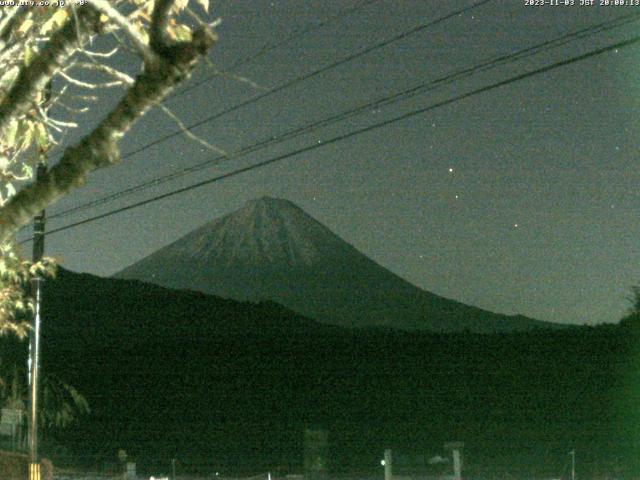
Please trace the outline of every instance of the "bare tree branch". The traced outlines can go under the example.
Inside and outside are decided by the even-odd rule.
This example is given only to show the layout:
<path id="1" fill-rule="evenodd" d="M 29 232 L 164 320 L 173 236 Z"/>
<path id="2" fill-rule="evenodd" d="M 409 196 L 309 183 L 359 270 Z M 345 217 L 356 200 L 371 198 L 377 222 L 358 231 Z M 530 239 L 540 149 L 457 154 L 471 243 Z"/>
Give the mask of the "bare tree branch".
<path id="1" fill-rule="evenodd" d="M 118 141 L 147 110 L 158 103 L 178 84 L 189 76 L 199 56 L 205 55 L 216 39 L 215 35 L 210 30 L 202 28 L 194 32 L 192 41 L 162 46 L 162 53 L 158 52 L 158 61 L 151 65 L 145 64 L 144 69 L 117 105 L 92 132 L 83 138 L 78 144 L 67 149 L 60 160 L 48 173 L 45 177 L 18 192 L 0 211 L 0 242 L 5 241 L 21 227 L 29 222 L 35 214 L 62 197 L 72 189 L 83 184 L 88 174 L 95 170 L 117 163 L 120 158 Z M 159 13 L 155 12 L 154 18 L 164 24 L 166 15 L 165 11 L 172 2 L 160 0 L 156 5 L 156 9 L 160 4 Z M 41 61 L 38 70 L 55 71 L 46 62 Z M 39 86 L 38 82 L 30 81 L 32 88 Z M 50 53 L 44 58 L 58 58 Z M 27 91 L 24 95 L 27 99 L 31 91 Z M 152 29 L 158 29 L 157 25 L 152 25 Z"/>
<path id="2" fill-rule="evenodd" d="M 150 29 L 150 47 L 157 53 L 162 53 L 167 48 L 168 44 L 166 37 L 166 30 L 169 18 L 169 12 L 174 3 L 174 0 L 156 0 L 152 14 L 152 21 Z"/>
<path id="3" fill-rule="evenodd" d="M 0 23 L 0 50 L 4 49 L 5 46 L 11 31 L 14 27 L 16 25 L 24 20 L 29 13 L 29 8 L 14 8 L 9 10 L 9 12 L 6 16 Z"/>
<path id="4" fill-rule="evenodd" d="M 33 100 L 34 93 L 43 90 L 47 84 L 60 69 L 66 60 L 75 52 L 77 39 L 77 29 L 82 35 L 92 33 L 97 27 L 97 13 L 91 6 L 83 6 L 78 9 L 78 23 L 74 18 L 70 18 L 65 25 L 53 34 L 43 50 L 37 55 L 29 66 L 22 68 L 18 77 L 0 105 L 0 131 L 5 128 L 13 115 L 28 108 Z"/>

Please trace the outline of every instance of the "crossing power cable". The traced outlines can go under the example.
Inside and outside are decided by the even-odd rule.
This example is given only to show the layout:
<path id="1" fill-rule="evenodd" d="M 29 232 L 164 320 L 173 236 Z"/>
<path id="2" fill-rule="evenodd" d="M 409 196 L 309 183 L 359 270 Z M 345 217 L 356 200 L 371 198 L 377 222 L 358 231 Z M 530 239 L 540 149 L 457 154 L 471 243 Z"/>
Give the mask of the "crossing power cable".
<path id="1" fill-rule="evenodd" d="M 177 189 L 122 207 L 51 230 L 46 235 L 51 235 L 86 224 L 120 213 L 167 198 L 207 185 L 279 162 L 307 152 L 313 151 L 342 141 L 431 111 L 489 91 L 581 61 L 612 51 L 640 43 L 640 35 L 598 49 L 527 72 L 478 88 L 457 96 L 425 106 L 380 122 L 333 137 L 320 143 L 315 143 L 224 174 L 220 175 Z M 22 244 L 32 240 L 28 239 L 20 242 Z"/>
<path id="2" fill-rule="evenodd" d="M 330 64 L 295 78 L 228 108 L 187 126 L 188 131 L 196 128 L 265 98 L 270 96 L 350 62 L 365 55 L 416 34 L 445 21 L 473 10 L 494 0 L 481 0 L 473 4 L 450 13 L 429 22 L 420 25 L 358 51 Z M 182 134 L 184 129 L 178 129 L 123 155 L 123 159 L 133 156 L 151 147 Z"/>
<path id="3" fill-rule="evenodd" d="M 245 65 L 256 60 L 261 57 L 270 52 L 319 29 L 344 18 L 367 6 L 368 6 L 380 0 L 364 0 L 329 17 L 315 25 L 310 26 L 292 34 L 281 41 L 268 45 L 263 46 L 256 54 L 249 56 L 234 63 L 222 72 L 217 72 L 203 79 L 191 83 L 183 89 L 173 93 L 163 100 L 163 103 L 180 96 L 194 89 L 227 72 L 232 72 Z"/>
<path id="4" fill-rule="evenodd" d="M 492 58 L 477 65 L 454 72 L 395 94 L 378 99 L 348 110 L 296 128 L 275 136 L 271 136 L 256 143 L 241 148 L 232 153 L 216 157 L 146 181 L 120 191 L 104 196 L 100 198 L 62 211 L 49 216 L 49 219 L 62 218 L 88 209 L 107 204 L 119 199 L 162 184 L 188 174 L 193 173 L 254 152 L 344 120 L 368 111 L 408 99 L 450 83 L 505 64 L 514 62 L 566 44 L 566 43 L 580 39 L 636 21 L 640 19 L 640 12 L 619 17 L 615 19 L 568 33 L 554 39 L 543 42 L 534 46 L 524 48 L 512 53 Z"/>
<path id="5" fill-rule="evenodd" d="M 261 94 L 221 111 L 209 116 L 204 119 L 188 125 L 183 129 L 178 129 L 168 134 L 162 136 L 136 149 L 122 155 L 122 160 L 129 158 L 156 145 L 183 134 L 186 129 L 190 131 L 200 126 L 211 122 L 223 116 L 297 84 L 340 66 L 356 59 L 371 52 L 408 37 L 450 19 L 468 12 L 483 5 L 493 0 L 481 0 L 475 3 L 447 14 L 427 23 L 421 24 L 408 30 L 349 55 L 331 64 L 295 78 Z"/>
<path id="6" fill-rule="evenodd" d="M 247 64 L 254 61 L 270 52 L 319 29 L 325 27 L 354 13 L 358 10 L 381 0 L 362 0 L 362 1 L 337 13 L 321 21 L 317 25 L 312 25 L 288 36 L 281 41 L 265 45 L 256 53 L 238 61 L 222 71 L 217 71 L 213 74 L 205 78 L 187 85 L 185 88 L 171 93 L 159 103 L 163 104 L 192 90 L 220 76 L 230 73 Z M 60 151 L 56 147 L 55 152 Z"/>

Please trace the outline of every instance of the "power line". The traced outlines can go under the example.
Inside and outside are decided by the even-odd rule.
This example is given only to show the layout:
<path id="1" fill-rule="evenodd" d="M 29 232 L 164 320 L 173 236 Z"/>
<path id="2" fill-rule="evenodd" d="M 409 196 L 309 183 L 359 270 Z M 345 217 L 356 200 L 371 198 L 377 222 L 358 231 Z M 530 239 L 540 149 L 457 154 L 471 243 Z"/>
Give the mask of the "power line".
<path id="1" fill-rule="evenodd" d="M 470 11 L 493 0 L 481 0 L 481 1 L 450 13 L 434 20 L 417 26 L 409 30 L 400 33 L 388 39 L 370 46 L 360 51 L 347 56 L 331 64 L 295 78 L 292 80 L 270 90 L 203 119 L 185 127 L 190 131 L 202 125 L 213 121 L 225 115 L 264 98 L 344 64 L 378 49 L 422 31 L 454 17 Z M 160 137 L 132 151 L 128 152 L 122 156 L 123 160 L 139 153 L 154 146 L 184 133 L 184 129 L 179 129 Z M 59 215 L 54 215 L 49 218 L 53 218 Z"/>
<path id="2" fill-rule="evenodd" d="M 235 176 L 250 171 L 311 151 L 351 138 L 430 111 L 515 82 L 531 77 L 614 50 L 619 49 L 636 44 L 640 42 L 640 35 L 632 38 L 595 50 L 528 72 L 514 76 L 448 99 L 406 113 L 384 121 L 337 136 L 319 143 L 315 143 L 299 149 L 215 177 L 138 202 L 49 231 L 48 236 L 57 233 L 148 204 Z M 27 243 L 29 239 L 19 243 Z"/>
<path id="3" fill-rule="evenodd" d="M 514 62 L 563 45 L 571 41 L 584 38 L 609 29 L 616 28 L 639 19 L 640 13 L 636 13 L 622 16 L 612 20 L 584 28 L 541 43 L 531 47 L 527 47 L 512 53 L 492 58 L 477 65 L 454 72 L 395 94 L 371 101 L 357 107 L 299 127 L 276 136 L 269 137 L 257 143 L 241 148 L 230 154 L 218 156 L 214 158 L 144 182 L 134 186 L 49 216 L 49 219 L 64 217 L 91 208 L 109 203 L 118 199 L 167 182 L 180 177 L 229 160 L 238 158 L 275 144 L 281 143 L 301 135 L 360 114 L 368 110 L 385 106 L 408 99 L 459 79 L 468 77 L 508 63 Z"/>
<path id="4" fill-rule="evenodd" d="M 276 49 L 330 24 L 337 20 L 341 20 L 364 7 L 372 4 L 380 0 L 366 0 L 360 2 L 353 6 L 345 9 L 335 15 L 324 20 L 315 25 L 312 25 L 287 37 L 283 40 L 269 45 L 264 46 L 255 54 L 232 64 L 226 71 L 233 71 L 247 64 Z M 185 88 L 168 96 L 163 103 L 182 95 L 219 76 L 225 72 L 216 72 L 216 73 L 198 81 L 192 83 Z"/>
<path id="5" fill-rule="evenodd" d="M 331 64 L 294 79 L 270 90 L 208 117 L 191 125 L 186 126 L 186 130 L 192 130 L 203 124 L 210 122 L 225 115 L 257 101 L 281 91 L 294 85 L 314 77 L 356 59 L 369 53 L 420 32 L 454 17 L 464 14 L 492 1 L 493 0 L 479 0 L 479 1 L 466 7 L 457 10 L 429 22 L 417 26 L 409 30 L 400 33 L 388 39 L 368 47 L 360 51 L 347 56 Z M 122 155 L 121 159 L 123 160 L 176 136 L 184 133 L 184 127 L 169 134 L 163 136 L 135 150 Z M 366 1 L 363 5 L 369 4 Z"/>
<path id="6" fill-rule="evenodd" d="M 188 126 L 187 129 L 190 130 L 212 121 L 279 92 L 331 70 L 365 55 L 373 51 L 380 49 L 452 18 L 470 11 L 494 0 L 481 0 L 473 4 L 403 32 L 381 42 L 377 43 L 355 53 L 349 55 L 335 62 L 293 79 L 263 93 L 253 97 L 203 119 Z M 178 129 L 123 155 L 122 159 L 128 158 L 183 133 L 183 129 Z"/>
<path id="7" fill-rule="evenodd" d="M 310 26 L 292 34 L 281 41 L 263 46 L 256 54 L 249 56 L 234 63 L 229 67 L 222 71 L 217 71 L 213 74 L 196 82 L 191 83 L 183 89 L 170 94 L 159 103 L 163 104 L 190 91 L 211 80 L 227 73 L 232 72 L 242 66 L 254 61 L 270 52 L 295 40 L 299 39 L 312 32 L 344 18 L 354 13 L 358 10 L 372 4 L 380 0 L 364 0 L 356 4 L 341 11 L 334 15 L 323 20 L 317 24 Z M 55 152 L 59 152 L 60 148 L 55 148 Z M 59 155 L 56 159 L 60 158 Z"/>

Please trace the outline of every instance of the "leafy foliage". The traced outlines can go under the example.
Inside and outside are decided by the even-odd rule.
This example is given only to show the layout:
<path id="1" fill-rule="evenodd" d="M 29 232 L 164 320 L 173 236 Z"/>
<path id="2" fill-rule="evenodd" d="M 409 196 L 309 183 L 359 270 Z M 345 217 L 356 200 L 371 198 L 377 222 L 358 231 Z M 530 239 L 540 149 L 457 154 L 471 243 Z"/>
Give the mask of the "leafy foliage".
<path id="1" fill-rule="evenodd" d="M 209 0 L 89 0 L 82 8 L 69 1 L 63 6 L 40 6 L 0 9 L 0 173 L 0 227 L 3 231 L 0 241 L 0 335 L 10 333 L 24 337 L 28 330 L 27 318 L 32 307 L 27 292 L 30 281 L 35 275 L 51 275 L 55 269 L 55 262 L 48 258 L 35 264 L 24 259 L 15 243 L 14 232 L 47 204 L 67 193 L 70 187 L 80 185 L 88 172 L 118 160 L 117 143 L 136 119 L 144 114 L 148 107 L 139 97 L 148 94 L 143 88 L 136 91 L 135 105 L 123 103 L 118 111 L 109 112 L 115 119 L 101 130 L 100 145 L 106 151 L 90 151 L 96 158 L 89 167 L 77 168 L 78 158 L 72 158 L 61 175 L 49 175 L 44 181 L 50 184 L 44 187 L 49 197 L 43 198 L 42 192 L 23 194 L 34 181 L 34 167 L 57 149 L 69 152 L 75 148 L 64 144 L 68 131 L 79 126 L 79 117 L 91 108 L 107 89 L 120 88 L 125 91 L 134 88 L 135 71 L 124 71 L 121 52 L 134 51 L 144 59 L 143 70 L 159 67 L 148 62 L 163 63 L 160 54 L 176 46 L 189 48 L 202 55 L 213 41 L 191 45 L 196 28 L 209 32 L 208 23 L 200 19 L 197 12 L 208 12 Z M 153 100 L 166 94 L 176 84 L 173 78 L 158 76 L 158 82 L 166 81 L 166 85 L 159 84 Z M 105 37 L 114 48 L 108 52 L 92 51 L 96 37 Z M 150 38 L 160 30 L 163 52 L 154 51 Z M 139 62 L 128 62 L 132 69 L 139 69 Z M 55 177 L 57 185 L 51 185 L 50 180 Z M 186 76 L 178 75 L 178 82 Z M 21 195 L 21 203 L 15 200 Z"/>
<path id="2" fill-rule="evenodd" d="M 632 328 L 640 331 L 640 285 L 636 285 L 631 287 L 631 296 L 628 298 L 630 305 L 628 312 L 620 321 L 620 325 L 627 328 Z"/>
<path id="3" fill-rule="evenodd" d="M 65 382 L 56 375 L 47 372 L 42 379 L 42 407 L 39 412 L 40 416 L 40 424 L 46 431 L 63 429 L 73 424 L 81 417 L 90 413 L 90 409 L 86 399 L 77 389 Z M 17 361 L 22 365 L 26 365 L 25 358 L 20 358 L 10 362 L 5 362 L 0 365 L 0 405 L 21 411 L 26 415 L 24 399 L 28 397 L 25 368 L 18 368 Z"/>
<path id="4" fill-rule="evenodd" d="M 0 206 L 4 205 L 16 192 L 16 184 L 33 179 L 33 165 L 39 158 L 33 152 L 46 153 L 54 142 L 51 130 L 53 126 L 48 119 L 45 111 L 48 93 L 46 88 L 33 93 L 32 107 L 14 116 L 9 120 L 8 127 L 0 133 L 0 178 L 2 185 L 0 192 Z M 6 96 L 18 80 L 20 71 L 29 66 L 35 56 L 46 44 L 46 36 L 58 29 L 69 19 L 69 9 L 46 7 L 40 7 L 32 9 L 5 34 L 7 38 L 0 55 L 4 68 L 0 74 L 0 101 L 4 101 Z M 6 22 L 9 14 L 6 10 L 3 15 Z"/>
<path id="5" fill-rule="evenodd" d="M 43 408 L 41 412 L 41 422 L 44 427 L 50 429 L 59 429 L 67 427 L 75 422 L 80 416 L 90 414 L 90 409 L 88 403 L 84 396 L 77 391 L 74 387 L 64 382 L 56 376 L 50 374 L 44 378 L 43 393 Z"/>
<path id="6" fill-rule="evenodd" d="M 38 276 L 53 276 L 55 271 L 55 263 L 49 258 L 36 263 L 21 259 L 14 243 L 6 243 L 0 246 L 0 334 L 13 333 L 22 338 L 28 333 L 28 318 L 33 309 L 32 299 L 28 295 L 28 287 L 30 280 Z"/>
<path id="7" fill-rule="evenodd" d="M 53 276 L 57 267 L 50 257 L 34 263 L 22 257 L 14 234 L 46 207 L 82 184 L 90 172 L 114 163 L 120 158 L 118 143 L 136 121 L 186 78 L 216 39 L 208 24 L 189 8 L 189 0 L 86 0 L 81 7 L 74 2 L 44 7 L 29 6 L 0 9 L 0 170 L 0 336 L 11 333 L 21 340 L 28 332 L 33 305 L 28 286 L 34 278 Z M 42 426 L 51 429 L 64 428 L 89 411 L 87 400 L 74 387 L 47 372 L 42 379 L 42 407 L 40 411 Z M 25 372 L 14 365 L 26 365 L 23 352 L 10 360 L 11 352 L 5 348 L 0 366 L 13 365 L 9 373 L 0 368 L 0 404 L 22 410 L 25 394 Z M 66 133 L 80 124 L 79 117 L 100 100 L 106 89 L 122 88 L 125 93 L 99 124 L 74 145 L 65 145 Z M 64 152 L 55 165 L 49 165 L 44 175 L 34 179 L 35 165 L 45 164 L 55 148 Z M 99 45 L 111 44 L 114 48 L 106 52 L 92 50 L 96 37 L 109 37 Z M 133 51 L 143 60 L 141 71 L 139 61 L 122 61 L 120 51 Z M 208 0 L 194 0 L 201 10 L 208 11 Z M 183 20 L 188 17 L 191 25 Z"/>

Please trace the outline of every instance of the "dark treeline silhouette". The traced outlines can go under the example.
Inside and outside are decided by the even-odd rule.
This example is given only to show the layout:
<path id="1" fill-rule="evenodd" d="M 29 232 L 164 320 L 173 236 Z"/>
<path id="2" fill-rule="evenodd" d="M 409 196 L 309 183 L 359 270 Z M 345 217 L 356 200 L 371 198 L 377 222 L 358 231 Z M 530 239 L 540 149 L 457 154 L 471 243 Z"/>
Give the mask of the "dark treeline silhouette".
<path id="1" fill-rule="evenodd" d="M 302 434 L 305 426 L 319 426 L 329 430 L 331 471 L 381 473 L 379 463 L 384 448 L 424 456 L 443 454 L 442 443 L 451 440 L 465 441 L 465 475 L 487 477 L 508 475 L 567 476 L 568 451 L 576 449 L 579 474 L 630 476 L 640 473 L 640 381 L 639 374 L 640 330 L 633 317 L 618 325 L 500 334 L 409 333 L 385 329 L 351 330 L 316 323 L 273 303 L 241 303 L 193 292 L 169 290 L 135 281 L 105 279 L 61 270 L 57 280 L 47 282 L 43 334 L 43 368 L 63 378 L 86 396 L 93 411 L 77 428 L 48 437 L 48 447 L 57 461 L 95 468 L 123 447 L 138 463 L 140 471 L 166 469 L 171 457 L 178 456 L 184 469 L 233 473 L 264 471 L 297 472 L 302 464 Z"/>

